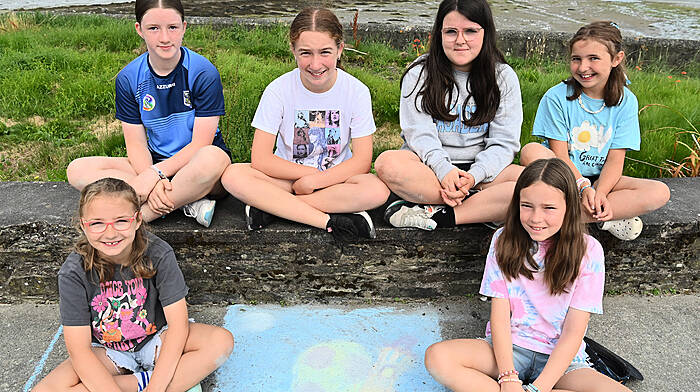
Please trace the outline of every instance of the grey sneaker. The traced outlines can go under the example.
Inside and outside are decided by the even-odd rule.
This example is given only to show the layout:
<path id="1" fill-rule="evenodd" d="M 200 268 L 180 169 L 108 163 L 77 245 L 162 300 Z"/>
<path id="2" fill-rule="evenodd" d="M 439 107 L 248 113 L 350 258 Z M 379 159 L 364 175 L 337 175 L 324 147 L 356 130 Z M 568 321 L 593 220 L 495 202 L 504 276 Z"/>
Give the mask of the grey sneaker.
<path id="1" fill-rule="evenodd" d="M 204 198 L 199 200 L 185 205 L 180 208 L 183 210 L 185 216 L 195 218 L 197 222 L 206 227 L 210 226 L 212 220 L 216 202 L 215 200 L 211 200 Z"/>
<path id="2" fill-rule="evenodd" d="M 402 200 L 398 200 L 387 207 L 384 214 L 384 219 L 390 224 L 395 227 L 410 227 L 419 228 L 425 230 L 434 230 L 437 226 L 437 222 L 431 218 L 436 213 L 443 210 L 446 207 L 438 205 L 419 205 Z"/>

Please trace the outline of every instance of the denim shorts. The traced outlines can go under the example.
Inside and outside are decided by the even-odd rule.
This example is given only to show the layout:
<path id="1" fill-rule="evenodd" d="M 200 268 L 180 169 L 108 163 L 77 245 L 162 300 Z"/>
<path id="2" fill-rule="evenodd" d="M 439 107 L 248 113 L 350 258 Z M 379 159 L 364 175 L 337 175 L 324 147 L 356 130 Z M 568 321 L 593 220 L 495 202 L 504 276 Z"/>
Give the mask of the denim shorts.
<path id="1" fill-rule="evenodd" d="M 133 352 L 113 350 L 98 343 L 92 343 L 93 347 L 105 348 L 107 356 L 118 369 L 121 368 L 128 370 L 134 373 L 144 371 L 152 371 L 155 365 L 155 361 L 162 345 L 161 335 L 167 328 L 166 324 L 162 329 L 155 334 L 140 350 Z"/>
<path id="2" fill-rule="evenodd" d="M 519 374 L 519 378 L 525 384 L 532 383 L 540 374 L 544 368 L 549 358 L 549 354 L 539 353 L 513 344 L 513 356 L 514 368 Z M 572 371 L 585 368 L 592 368 L 587 355 L 585 361 L 581 361 L 581 359 L 575 358 L 565 371 L 564 375 Z M 491 336 L 487 336 L 484 340 L 493 346 Z"/>

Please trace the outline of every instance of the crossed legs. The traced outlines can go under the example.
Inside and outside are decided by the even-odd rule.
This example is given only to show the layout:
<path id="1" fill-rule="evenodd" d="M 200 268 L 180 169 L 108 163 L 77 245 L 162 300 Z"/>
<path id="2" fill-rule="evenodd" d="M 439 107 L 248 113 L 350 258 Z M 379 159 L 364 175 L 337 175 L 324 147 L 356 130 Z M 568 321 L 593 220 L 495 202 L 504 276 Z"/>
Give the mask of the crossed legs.
<path id="1" fill-rule="evenodd" d="M 416 154 L 407 150 L 390 150 L 382 153 L 375 162 L 375 168 L 380 179 L 385 182 L 392 191 L 406 201 L 422 204 L 444 204 L 440 195 L 441 185 L 433 171 L 428 166 L 424 164 Z M 504 220 L 506 211 L 511 200 L 515 183 L 523 168 L 517 165 L 509 165 L 492 182 L 478 184 L 481 191 L 469 197 L 461 204 L 454 208 L 456 224 L 478 223 Z"/>
<path id="2" fill-rule="evenodd" d="M 224 194 L 224 190 L 219 180 L 223 172 L 230 163 L 228 155 L 218 147 L 210 145 L 198 150 L 189 162 L 174 175 L 171 182 L 172 190 L 166 191 L 168 196 L 177 208 L 202 198 L 207 195 L 219 196 Z M 138 174 L 131 165 L 127 158 L 103 157 L 96 156 L 79 158 L 71 162 L 67 169 L 68 182 L 78 190 L 82 190 L 85 186 L 99 179 L 109 177 L 121 179 L 133 186 Z M 144 220 L 148 222 L 161 216 L 150 209 L 146 202 L 142 206 L 142 215 Z"/>
<path id="3" fill-rule="evenodd" d="M 293 181 L 273 178 L 255 169 L 248 163 L 238 163 L 229 166 L 223 174 L 221 181 L 225 189 L 242 202 L 279 217 L 313 226 L 318 228 L 325 229 L 329 218 L 328 213 L 347 213 L 361 211 L 378 207 L 386 201 L 389 192 L 385 185 L 375 176 L 371 174 L 362 174 L 356 175 L 341 183 L 319 190 L 307 195 L 296 195 L 292 193 L 292 187 Z"/>

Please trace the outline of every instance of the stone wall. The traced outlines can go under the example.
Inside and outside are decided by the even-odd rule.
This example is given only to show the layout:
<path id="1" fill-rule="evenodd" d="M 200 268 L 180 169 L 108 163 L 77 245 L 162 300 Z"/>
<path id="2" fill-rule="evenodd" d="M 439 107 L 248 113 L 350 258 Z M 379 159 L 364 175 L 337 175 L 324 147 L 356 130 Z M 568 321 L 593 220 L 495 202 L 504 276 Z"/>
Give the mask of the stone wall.
<path id="1" fill-rule="evenodd" d="M 380 211 L 372 211 L 377 228 L 377 238 L 339 247 L 324 231 L 286 222 L 277 222 L 265 230 L 250 232 L 245 227 L 242 205 L 236 199 L 229 198 L 218 204 L 212 227 L 205 229 L 178 212 L 151 225 L 151 229 L 173 246 L 191 291 L 188 299 L 194 303 L 258 301 L 267 302 L 310 300 L 322 300 L 330 298 L 379 299 L 426 299 L 477 294 L 492 230 L 482 225 L 468 225 L 454 229 L 442 229 L 431 232 L 387 227 L 380 219 Z M 79 194 L 64 183 L 30 183 L 0 182 L 0 199 L 6 202 L 0 209 L 0 304 L 25 300 L 55 301 L 57 296 L 56 274 L 71 246 L 75 233 L 69 222 Z M 699 292 L 700 285 L 700 179 L 666 179 L 672 190 L 671 202 L 662 209 L 643 217 L 645 228 L 640 238 L 629 242 L 621 241 L 591 226 L 592 234 L 600 240 L 606 252 L 606 289 L 610 292 L 682 291 Z"/>

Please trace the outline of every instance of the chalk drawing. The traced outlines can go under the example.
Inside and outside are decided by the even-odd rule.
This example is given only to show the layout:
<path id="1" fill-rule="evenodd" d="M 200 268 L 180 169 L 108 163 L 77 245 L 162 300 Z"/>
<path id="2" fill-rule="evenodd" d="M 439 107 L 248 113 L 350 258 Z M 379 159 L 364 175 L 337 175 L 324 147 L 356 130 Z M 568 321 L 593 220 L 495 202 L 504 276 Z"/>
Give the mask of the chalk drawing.
<path id="1" fill-rule="evenodd" d="M 257 391 L 330 392 L 368 392 L 445 391 L 426 371 L 423 363 L 424 351 L 430 344 L 441 340 L 437 312 L 428 308 L 419 308 L 412 311 L 390 308 L 341 309 L 318 306 L 305 306 L 285 307 L 268 305 L 258 306 L 234 305 L 229 308 L 223 325 L 234 334 L 236 341 L 234 353 L 216 373 L 217 384 L 214 390 L 224 392 L 234 391 L 249 392 Z"/>

